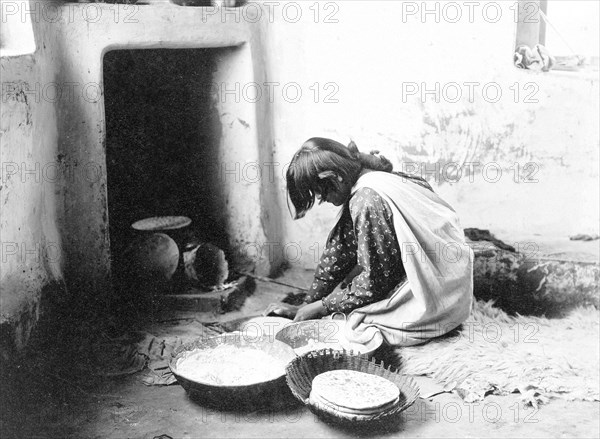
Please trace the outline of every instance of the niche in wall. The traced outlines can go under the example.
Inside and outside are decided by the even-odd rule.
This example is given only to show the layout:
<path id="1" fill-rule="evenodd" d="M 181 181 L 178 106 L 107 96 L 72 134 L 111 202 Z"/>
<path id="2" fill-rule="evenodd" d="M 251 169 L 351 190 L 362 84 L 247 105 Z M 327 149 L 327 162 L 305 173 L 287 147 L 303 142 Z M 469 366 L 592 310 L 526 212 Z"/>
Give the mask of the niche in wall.
<path id="1" fill-rule="evenodd" d="M 221 128 L 211 93 L 211 83 L 219 52 L 228 48 L 218 49 L 177 49 L 121 50 L 108 52 L 104 58 L 104 76 L 109 228 L 113 277 L 119 278 L 119 270 L 126 270 L 129 261 L 123 260 L 127 248 L 136 236 L 130 224 L 146 217 L 180 215 L 193 219 L 188 232 L 204 242 L 211 242 L 228 252 L 228 242 L 224 217 L 220 204 L 224 196 L 217 172 L 218 168 Z"/>

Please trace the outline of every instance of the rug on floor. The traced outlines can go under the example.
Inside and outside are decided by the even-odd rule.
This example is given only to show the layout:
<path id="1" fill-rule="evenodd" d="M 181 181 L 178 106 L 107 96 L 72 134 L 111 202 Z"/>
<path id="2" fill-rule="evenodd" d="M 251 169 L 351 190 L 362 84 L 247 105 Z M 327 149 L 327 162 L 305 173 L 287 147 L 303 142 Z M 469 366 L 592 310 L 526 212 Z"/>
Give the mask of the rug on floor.
<path id="1" fill-rule="evenodd" d="M 474 402 L 482 399 L 489 394 L 504 394 L 520 392 L 525 401 L 535 406 L 551 397 L 558 397 L 573 400 L 599 401 L 599 311 L 594 308 L 578 308 L 571 311 L 566 317 L 554 319 L 518 315 L 512 316 L 493 306 L 492 302 L 476 301 L 471 316 L 462 327 L 447 336 L 436 339 L 424 345 L 397 349 L 400 356 L 403 371 L 408 374 L 431 376 L 448 389 L 454 389 L 467 402 Z"/>

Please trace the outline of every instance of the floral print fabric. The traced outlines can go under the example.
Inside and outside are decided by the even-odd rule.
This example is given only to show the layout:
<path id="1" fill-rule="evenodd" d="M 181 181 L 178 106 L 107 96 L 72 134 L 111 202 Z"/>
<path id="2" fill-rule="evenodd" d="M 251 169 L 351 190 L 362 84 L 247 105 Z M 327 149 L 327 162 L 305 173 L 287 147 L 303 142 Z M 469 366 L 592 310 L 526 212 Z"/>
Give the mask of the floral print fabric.
<path id="1" fill-rule="evenodd" d="M 343 208 L 340 219 L 330 234 L 324 251 L 315 272 L 314 280 L 307 295 L 306 302 L 310 303 L 320 299 L 330 312 L 341 312 L 348 313 L 354 309 L 386 298 L 392 289 L 405 278 L 398 241 L 394 229 L 391 210 L 387 202 L 373 189 L 365 187 L 357 191 Z M 346 288 L 332 292 L 339 283 L 343 281 L 357 264 L 363 269 Z"/>

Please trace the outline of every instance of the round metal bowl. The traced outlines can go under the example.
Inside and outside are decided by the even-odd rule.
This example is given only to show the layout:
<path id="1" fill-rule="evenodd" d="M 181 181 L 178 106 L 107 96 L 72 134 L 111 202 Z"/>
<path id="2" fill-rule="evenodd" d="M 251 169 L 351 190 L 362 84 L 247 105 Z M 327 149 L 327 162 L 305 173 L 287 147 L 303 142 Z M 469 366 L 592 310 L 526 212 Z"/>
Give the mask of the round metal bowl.
<path id="1" fill-rule="evenodd" d="M 273 338 L 279 332 L 289 325 L 293 324 L 292 320 L 283 317 L 275 316 L 260 316 L 238 321 L 231 329 L 234 331 L 238 331 L 247 337 L 269 337 Z"/>
<path id="2" fill-rule="evenodd" d="M 291 397 L 291 393 L 286 383 L 284 370 L 279 377 L 270 380 L 244 385 L 217 385 L 207 382 L 193 381 L 179 374 L 177 366 L 180 361 L 200 350 L 211 350 L 224 344 L 260 350 L 287 364 L 297 356 L 292 349 L 284 343 L 269 337 L 256 338 L 246 337 L 241 333 L 230 333 L 185 344 L 176 349 L 170 362 L 169 367 L 179 383 L 193 400 L 205 405 L 221 409 L 252 409 L 277 404 Z"/>
<path id="3" fill-rule="evenodd" d="M 288 325 L 276 334 L 275 338 L 285 343 L 294 349 L 299 356 L 305 353 L 306 347 L 310 342 L 318 342 L 326 345 L 315 348 L 314 350 L 329 348 L 335 350 L 342 350 L 351 351 L 356 354 L 372 355 L 383 343 L 383 339 L 375 339 L 365 345 L 350 342 L 344 335 L 346 320 L 322 319 L 320 320 L 308 320 Z"/>

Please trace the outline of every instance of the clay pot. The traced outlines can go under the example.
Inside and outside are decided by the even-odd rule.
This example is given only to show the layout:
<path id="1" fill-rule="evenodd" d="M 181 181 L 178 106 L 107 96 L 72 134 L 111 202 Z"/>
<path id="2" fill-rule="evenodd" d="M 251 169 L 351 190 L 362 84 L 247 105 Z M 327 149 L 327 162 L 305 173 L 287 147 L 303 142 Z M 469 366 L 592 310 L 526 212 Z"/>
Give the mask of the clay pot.
<path id="1" fill-rule="evenodd" d="M 139 238 L 134 242 L 128 251 L 129 258 L 132 270 L 136 275 L 144 278 L 148 278 L 170 280 L 175 272 L 177 268 L 180 256 L 178 246 L 172 238 L 163 233 L 153 233 Z"/>
<path id="2" fill-rule="evenodd" d="M 203 243 L 183 255 L 186 276 L 191 280 L 203 286 L 209 287 L 214 286 L 220 286 L 225 282 L 229 275 L 228 264 L 223 251 L 215 245 L 208 243 Z"/>

